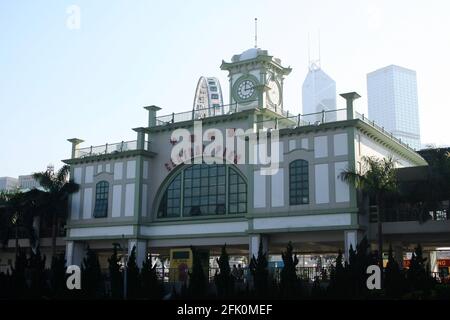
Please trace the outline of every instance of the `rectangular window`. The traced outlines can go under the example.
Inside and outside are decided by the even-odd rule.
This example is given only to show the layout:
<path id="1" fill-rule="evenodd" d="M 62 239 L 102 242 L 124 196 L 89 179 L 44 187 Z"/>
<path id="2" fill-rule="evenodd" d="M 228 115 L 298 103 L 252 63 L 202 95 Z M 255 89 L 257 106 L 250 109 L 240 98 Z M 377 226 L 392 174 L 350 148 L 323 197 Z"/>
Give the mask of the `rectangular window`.
<path id="1" fill-rule="evenodd" d="M 290 205 L 301 205 L 309 203 L 309 180 L 308 173 L 309 169 L 308 166 L 308 162 L 300 159 L 301 160 L 296 160 L 290 163 L 289 168 L 289 193 Z"/>
<path id="2" fill-rule="evenodd" d="M 105 181 L 102 181 L 96 184 L 96 196 L 95 203 L 94 214 L 93 214 L 95 218 L 100 218 L 107 217 L 108 207 L 108 205 L 109 183 Z"/>

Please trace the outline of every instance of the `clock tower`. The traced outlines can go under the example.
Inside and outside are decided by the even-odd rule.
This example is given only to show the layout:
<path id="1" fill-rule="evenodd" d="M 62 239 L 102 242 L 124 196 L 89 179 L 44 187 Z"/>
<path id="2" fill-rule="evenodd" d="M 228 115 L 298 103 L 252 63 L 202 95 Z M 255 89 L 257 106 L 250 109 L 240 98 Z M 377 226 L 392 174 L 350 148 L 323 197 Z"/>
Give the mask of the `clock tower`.
<path id="1" fill-rule="evenodd" d="M 288 75 L 292 70 L 290 67 L 286 68 L 281 65 L 281 60 L 269 55 L 267 51 L 259 48 L 251 48 L 238 55 L 234 55 L 231 62 L 222 61 L 221 69 L 229 71 L 230 93 L 230 103 L 238 105 L 239 110 L 244 110 L 254 108 L 268 109 L 279 113 L 283 113 L 283 84 L 284 76 Z"/>

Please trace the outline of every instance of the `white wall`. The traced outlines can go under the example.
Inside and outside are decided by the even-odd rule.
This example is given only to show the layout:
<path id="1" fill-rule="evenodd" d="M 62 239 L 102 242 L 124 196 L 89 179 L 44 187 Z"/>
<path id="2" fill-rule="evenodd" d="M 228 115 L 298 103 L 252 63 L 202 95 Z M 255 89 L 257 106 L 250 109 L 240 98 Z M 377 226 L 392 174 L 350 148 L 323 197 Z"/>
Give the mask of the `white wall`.
<path id="1" fill-rule="evenodd" d="M 254 208 L 265 208 L 266 206 L 266 177 L 265 175 L 261 175 L 261 171 L 259 170 L 254 172 Z"/>
<path id="2" fill-rule="evenodd" d="M 136 175 L 136 161 L 134 160 L 130 160 L 132 161 L 127 161 L 127 171 L 126 178 L 129 179 L 134 179 Z"/>
<path id="3" fill-rule="evenodd" d="M 256 218 L 253 222 L 253 227 L 255 231 L 259 230 L 265 230 L 287 228 L 321 227 L 338 226 L 345 226 L 351 224 L 351 215 L 347 213 L 343 213 L 341 214 L 333 214 L 313 215 L 290 217 Z"/>
<path id="4" fill-rule="evenodd" d="M 324 204 L 330 202 L 329 193 L 330 184 L 329 179 L 329 164 L 316 164 L 315 167 L 315 194 L 316 204 Z"/>
<path id="5" fill-rule="evenodd" d="M 245 220 L 244 222 L 233 222 L 211 223 L 204 223 L 200 224 L 194 222 L 190 224 L 182 225 L 141 226 L 141 234 L 147 236 L 166 236 L 170 235 L 174 236 L 183 235 L 205 234 L 224 233 L 242 233 L 248 230 L 248 224 Z"/>
<path id="6" fill-rule="evenodd" d="M 121 180 L 123 177 L 123 163 L 121 162 L 116 162 L 114 165 L 114 180 Z"/>
<path id="7" fill-rule="evenodd" d="M 134 214 L 134 206 L 135 184 L 128 184 L 126 185 L 125 200 L 125 216 L 133 216 Z"/>
<path id="8" fill-rule="evenodd" d="M 112 217 L 120 217 L 121 215 L 122 194 L 122 186 L 120 185 L 114 185 L 113 188 L 112 210 Z"/>
<path id="9" fill-rule="evenodd" d="M 356 146 L 355 146 L 358 152 L 360 149 L 359 158 L 358 156 L 360 162 L 362 156 L 373 156 L 379 158 L 384 158 L 388 157 L 392 155 L 397 162 L 397 167 L 405 167 L 414 166 L 414 164 L 397 154 L 383 146 L 361 133 L 358 133 L 359 137 L 357 136 L 355 140 Z"/>
<path id="10" fill-rule="evenodd" d="M 334 165 L 335 187 L 335 195 L 336 201 L 337 203 L 346 202 L 350 201 L 350 193 L 349 184 L 340 178 L 340 174 L 344 171 L 348 169 L 348 162 L 346 161 L 344 162 L 336 162 Z"/>
<path id="11" fill-rule="evenodd" d="M 80 216 L 81 202 L 81 192 L 79 191 L 71 195 L 71 219 L 74 220 L 78 220 Z"/>
<path id="12" fill-rule="evenodd" d="M 74 170 L 74 182 L 78 184 L 81 184 L 82 180 L 82 168 L 80 167 L 76 167 Z"/>
<path id="13" fill-rule="evenodd" d="M 284 179 L 284 169 L 280 168 L 276 174 L 272 175 L 271 176 L 271 198 L 272 207 L 280 207 L 284 206 L 285 202 Z"/>
<path id="14" fill-rule="evenodd" d="M 339 134 L 335 134 L 333 138 L 334 142 L 334 156 L 338 156 L 347 155 L 348 153 L 348 137 L 347 133 L 343 133 Z"/>
<path id="15" fill-rule="evenodd" d="M 85 168 L 85 183 L 93 183 L 94 171 L 94 166 L 89 166 Z"/>
<path id="16" fill-rule="evenodd" d="M 84 190 L 83 199 L 84 197 L 83 212 L 83 219 L 88 219 L 92 218 L 92 207 L 93 189 L 91 188 L 87 188 Z"/>
<path id="17" fill-rule="evenodd" d="M 326 136 L 316 136 L 318 137 L 314 137 L 314 152 L 315 158 L 323 158 L 328 156 L 328 137 Z"/>

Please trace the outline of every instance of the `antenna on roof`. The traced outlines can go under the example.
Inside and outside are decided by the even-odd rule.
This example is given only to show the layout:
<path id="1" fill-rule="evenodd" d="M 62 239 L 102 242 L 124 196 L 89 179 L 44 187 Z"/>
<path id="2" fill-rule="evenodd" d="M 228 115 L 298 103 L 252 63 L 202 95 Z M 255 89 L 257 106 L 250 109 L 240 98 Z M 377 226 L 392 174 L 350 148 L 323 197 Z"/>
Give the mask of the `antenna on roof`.
<path id="1" fill-rule="evenodd" d="M 320 33 L 320 28 L 318 31 L 318 56 L 319 54 L 318 60 L 319 58 L 318 63 L 318 65 L 321 69 L 321 48 Z"/>
<path id="2" fill-rule="evenodd" d="M 257 48 L 257 18 L 255 18 L 255 48 Z"/>
<path id="3" fill-rule="evenodd" d="M 308 31 L 308 41 L 307 45 L 308 51 L 308 65 L 309 67 L 311 66 L 311 62 L 310 47 L 310 34 Z"/>

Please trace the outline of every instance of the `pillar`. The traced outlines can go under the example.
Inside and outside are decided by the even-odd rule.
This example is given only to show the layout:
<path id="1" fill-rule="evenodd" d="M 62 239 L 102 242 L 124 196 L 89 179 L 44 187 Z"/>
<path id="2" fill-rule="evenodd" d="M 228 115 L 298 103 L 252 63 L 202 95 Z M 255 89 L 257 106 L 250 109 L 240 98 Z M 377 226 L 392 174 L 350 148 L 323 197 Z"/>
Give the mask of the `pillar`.
<path id="1" fill-rule="evenodd" d="M 268 240 L 268 236 L 259 234 L 254 234 L 249 236 L 249 263 L 254 255 L 256 258 L 258 255 L 259 247 L 261 241 L 262 243 L 263 248 L 263 252 L 264 252 L 268 254 L 268 244 L 269 244 Z"/>
<path id="2" fill-rule="evenodd" d="M 434 273 L 438 273 L 439 271 L 437 255 L 437 251 L 430 251 L 428 254 L 428 261 L 430 268 L 430 272 Z"/>
<path id="3" fill-rule="evenodd" d="M 355 119 L 354 118 L 354 110 L 353 101 L 361 97 L 358 93 L 355 92 L 352 92 L 348 93 L 340 94 L 341 98 L 342 97 L 346 100 L 347 116 L 347 120 Z"/>
<path id="4" fill-rule="evenodd" d="M 83 142 L 85 141 L 77 138 L 74 138 L 66 140 L 72 143 L 72 148 L 71 157 L 72 159 L 76 157 L 76 150 L 77 146 Z"/>
<path id="5" fill-rule="evenodd" d="M 358 234 L 357 230 L 347 230 L 345 231 L 344 232 L 344 252 L 343 252 L 345 259 L 345 261 L 349 262 L 349 252 L 351 246 L 355 251 L 358 243 Z"/>
<path id="6" fill-rule="evenodd" d="M 142 265 L 146 258 L 148 253 L 147 246 L 147 242 L 146 240 L 134 239 L 129 239 L 128 242 L 128 257 L 129 257 L 134 246 L 136 246 L 136 263 L 138 267 L 138 268 L 142 268 Z"/>
<path id="7" fill-rule="evenodd" d="M 161 108 L 154 105 L 150 106 L 143 107 L 149 112 L 149 114 L 148 127 L 152 127 L 156 126 L 156 112 L 159 110 L 161 110 Z"/>
<path id="8" fill-rule="evenodd" d="M 66 244 L 66 266 L 72 265 L 76 265 L 80 267 L 81 267 L 82 262 L 85 255 L 85 246 L 83 242 L 75 241 L 67 241 Z"/>
<path id="9" fill-rule="evenodd" d="M 143 128 L 137 128 L 133 130 L 137 132 L 137 149 L 140 150 L 145 150 L 145 129 Z"/>

